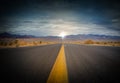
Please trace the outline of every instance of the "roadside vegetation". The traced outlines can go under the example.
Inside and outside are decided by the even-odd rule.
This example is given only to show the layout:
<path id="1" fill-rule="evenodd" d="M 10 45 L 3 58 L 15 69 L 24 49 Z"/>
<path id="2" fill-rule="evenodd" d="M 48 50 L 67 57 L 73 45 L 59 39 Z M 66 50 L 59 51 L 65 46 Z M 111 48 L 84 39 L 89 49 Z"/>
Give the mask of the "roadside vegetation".
<path id="1" fill-rule="evenodd" d="M 82 43 L 85 44 L 97 45 L 110 46 L 120 46 L 120 41 L 109 41 L 111 40 L 107 41 L 97 41 L 89 39 L 90 40 L 86 40 Z"/>
<path id="2" fill-rule="evenodd" d="M 43 40 L 38 38 L 31 38 L 25 39 L 25 38 L 11 39 L 8 38 L 4 39 L 0 39 L 0 47 L 2 48 L 6 47 L 4 48 L 11 47 L 17 47 L 15 48 L 19 47 L 34 46 L 46 45 L 51 44 L 62 43 L 59 41 L 50 41 L 48 42 L 47 40 Z M 64 43 L 78 44 L 85 45 L 91 45 L 106 46 L 120 46 L 120 41 L 114 41 L 110 40 L 112 41 L 108 40 L 110 41 L 104 40 L 98 40 L 86 39 L 88 40 L 83 40 L 79 41 L 79 40 L 75 42 L 73 41 L 64 41 Z"/>
<path id="3" fill-rule="evenodd" d="M 87 45 L 91 45 L 104 46 L 120 46 L 120 41 L 110 40 L 96 40 L 88 39 L 86 40 L 82 40 L 74 42 L 72 42 L 70 43 L 76 44 Z"/>
<path id="4" fill-rule="evenodd" d="M 0 39 L 0 47 L 18 47 L 31 46 L 36 46 L 49 44 L 53 44 L 53 42 L 48 42 L 38 39 Z"/>

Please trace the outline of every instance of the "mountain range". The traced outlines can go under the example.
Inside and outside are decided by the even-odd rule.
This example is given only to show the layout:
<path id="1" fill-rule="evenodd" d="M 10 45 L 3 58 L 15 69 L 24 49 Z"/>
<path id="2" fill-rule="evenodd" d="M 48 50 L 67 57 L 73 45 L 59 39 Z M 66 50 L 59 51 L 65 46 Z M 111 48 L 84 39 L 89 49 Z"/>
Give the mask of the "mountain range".
<path id="1" fill-rule="evenodd" d="M 2 33 L 0 33 L 0 38 L 34 38 L 36 36 L 29 35 L 25 35 L 13 34 L 6 32 Z"/>
<path id="2" fill-rule="evenodd" d="M 113 36 L 101 35 L 87 34 L 80 34 L 76 35 L 69 35 L 64 38 L 66 39 L 79 40 L 91 39 L 98 40 L 120 40 L 120 36 Z M 0 33 L 0 38 L 46 38 L 51 39 L 49 38 L 54 39 L 52 38 L 56 39 L 54 38 L 61 38 L 57 36 L 40 36 L 26 35 L 13 34 L 5 32 L 4 33 Z"/>

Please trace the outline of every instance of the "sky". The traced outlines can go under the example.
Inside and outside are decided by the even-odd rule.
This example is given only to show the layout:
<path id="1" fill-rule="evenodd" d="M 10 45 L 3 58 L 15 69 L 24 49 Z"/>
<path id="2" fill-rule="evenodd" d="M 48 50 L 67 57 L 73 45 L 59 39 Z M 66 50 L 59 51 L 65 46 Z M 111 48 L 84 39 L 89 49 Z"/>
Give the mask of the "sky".
<path id="1" fill-rule="evenodd" d="M 0 33 L 7 32 L 17 34 L 22 34 L 40 36 L 58 36 L 61 32 L 65 32 L 67 36 L 68 35 L 87 34 L 107 35 L 116 36 L 120 36 L 120 4 L 119 0 L 1 0 L 0 3 Z"/>

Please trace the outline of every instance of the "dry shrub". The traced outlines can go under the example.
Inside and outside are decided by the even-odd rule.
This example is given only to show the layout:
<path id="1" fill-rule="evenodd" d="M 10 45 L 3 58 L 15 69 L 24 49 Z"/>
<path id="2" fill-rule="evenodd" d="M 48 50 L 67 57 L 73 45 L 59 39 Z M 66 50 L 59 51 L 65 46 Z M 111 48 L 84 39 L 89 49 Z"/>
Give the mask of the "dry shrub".
<path id="1" fill-rule="evenodd" d="M 94 44 L 94 41 L 90 39 L 88 40 L 87 40 L 83 43 L 86 44 Z"/>

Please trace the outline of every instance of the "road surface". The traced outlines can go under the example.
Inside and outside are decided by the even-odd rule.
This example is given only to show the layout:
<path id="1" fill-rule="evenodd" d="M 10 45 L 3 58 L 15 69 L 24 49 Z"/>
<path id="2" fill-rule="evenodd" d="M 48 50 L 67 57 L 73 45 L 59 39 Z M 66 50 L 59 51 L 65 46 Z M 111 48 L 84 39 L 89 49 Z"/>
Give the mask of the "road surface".
<path id="1" fill-rule="evenodd" d="M 0 56 L 1 59 L 2 57 L 2 68 L 1 66 L 2 77 L 4 80 L 5 81 L 1 82 L 0 83 L 46 83 L 46 81 L 48 77 L 53 65 L 58 53 L 60 49 L 61 45 L 48 45 L 44 46 L 32 47 L 19 48 L 5 49 L 1 49 L 0 52 L 1 55 Z M 5 82 L 6 81 L 8 82 Z"/>
<path id="2" fill-rule="evenodd" d="M 67 80 L 64 78 L 66 78 L 69 80 L 65 82 L 68 83 L 111 83 L 109 82 L 116 83 L 120 83 L 120 78 L 119 80 L 120 74 L 120 47 L 113 47 L 93 46 L 87 46 L 70 44 L 66 44 L 62 46 L 61 44 L 54 44 L 56 45 L 51 45 L 32 47 L 15 48 L 7 49 L 0 49 L 1 69 L 0 73 L 1 78 L 0 83 L 7 83 L 5 82 L 14 83 L 47 83 L 49 78 L 50 78 L 54 79 L 55 73 L 57 77 L 58 75 L 59 74 L 63 75 L 64 73 L 65 77 L 61 79 Z M 62 67 L 58 65 L 62 65 L 63 67 L 63 69 L 58 69 Z M 55 72 L 54 74 L 54 71 L 57 71 L 57 73 Z M 58 72 L 60 71 L 63 73 L 60 73 Z M 53 83 L 57 83 L 59 82 L 55 82 Z"/>
<path id="3" fill-rule="evenodd" d="M 95 46 L 88 46 L 76 45 L 72 45 L 68 44 L 70 45 L 65 45 L 66 59 L 68 67 L 68 71 L 69 81 L 71 83 L 120 83 L 120 78 L 119 80 L 120 74 L 120 48 L 118 47 L 111 47 Z"/>

